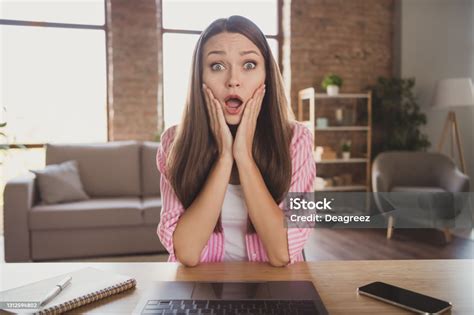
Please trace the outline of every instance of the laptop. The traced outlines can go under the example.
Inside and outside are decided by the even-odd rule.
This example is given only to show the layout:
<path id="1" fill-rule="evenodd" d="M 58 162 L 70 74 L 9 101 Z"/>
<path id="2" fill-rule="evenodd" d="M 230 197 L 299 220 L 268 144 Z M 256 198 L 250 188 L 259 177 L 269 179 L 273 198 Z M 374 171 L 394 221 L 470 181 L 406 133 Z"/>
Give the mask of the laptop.
<path id="1" fill-rule="evenodd" d="M 152 286 L 134 309 L 133 314 L 141 314 L 145 315 L 156 314 L 309 314 L 328 314 L 326 309 L 314 285 L 309 281 L 277 281 L 255 282 L 153 282 Z"/>

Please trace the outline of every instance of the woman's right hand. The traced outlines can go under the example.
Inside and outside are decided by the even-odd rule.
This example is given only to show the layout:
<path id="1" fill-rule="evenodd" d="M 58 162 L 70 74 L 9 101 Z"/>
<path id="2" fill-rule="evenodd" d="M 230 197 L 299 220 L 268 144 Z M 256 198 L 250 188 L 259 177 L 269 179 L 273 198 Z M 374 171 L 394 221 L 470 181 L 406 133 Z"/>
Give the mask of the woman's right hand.
<path id="1" fill-rule="evenodd" d="M 233 138 L 229 128 L 225 120 L 224 114 L 222 108 L 222 104 L 214 96 L 211 90 L 203 83 L 203 88 L 206 104 L 210 119 L 210 126 L 216 141 L 218 147 L 219 157 L 224 158 L 233 158 L 232 156 Z"/>

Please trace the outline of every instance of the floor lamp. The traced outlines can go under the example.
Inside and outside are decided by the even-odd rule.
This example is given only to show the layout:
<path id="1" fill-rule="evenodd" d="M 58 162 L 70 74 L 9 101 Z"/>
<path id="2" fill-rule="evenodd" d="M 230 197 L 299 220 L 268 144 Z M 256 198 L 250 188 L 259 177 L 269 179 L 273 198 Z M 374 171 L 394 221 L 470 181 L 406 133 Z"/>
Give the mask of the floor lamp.
<path id="1" fill-rule="evenodd" d="M 450 156 L 454 161 L 454 146 L 456 143 L 456 147 L 460 161 L 460 166 L 463 173 L 467 174 L 465 159 L 464 160 L 463 148 L 458 125 L 454 108 L 469 106 L 474 106 L 474 92 L 471 79 L 469 78 L 456 78 L 452 79 L 438 80 L 432 104 L 432 106 L 439 109 L 444 108 L 449 109 L 438 146 L 438 151 L 442 152 L 446 137 L 450 132 L 451 140 L 451 149 Z"/>

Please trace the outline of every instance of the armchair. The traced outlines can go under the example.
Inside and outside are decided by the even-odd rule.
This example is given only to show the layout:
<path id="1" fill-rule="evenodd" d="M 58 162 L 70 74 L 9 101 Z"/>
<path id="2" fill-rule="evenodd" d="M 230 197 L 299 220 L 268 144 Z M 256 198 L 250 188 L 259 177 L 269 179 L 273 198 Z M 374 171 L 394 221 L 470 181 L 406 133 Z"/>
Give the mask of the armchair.
<path id="1" fill-rule="evenodd" d="M 421 222 L 420 217 L 429 217 L 442 225 L 446 242 L 451 241 L 451 234 L 449 226 L 460 212 L 458 199 L 456 193 L 469 192 L 470 186 L 470 179 L 458 169 L 452 160 L 448 157 L 439 153 L 403 151 L 390 151 L 379 154 L 374 161 L 372 167 L 372 188 L 376 205 L 380 212 L 388 217 L 387 234 L 388 239 L 392 238 L 395 222 L 395 217 L 387 205 L 380 193 L 404 193 L 408 196 L 417 197 L 417 193 L 424 195 L 421 202 L 415 199 L 418 204 L 417 210 L 426 211 L 419 216 L 403 216 L 404 219 Z M 410 208 L 409 204 L 412 200 L 400 200 L 395 206 L 396 210 L 403 208 Z M 445 200 L 451 200 L 451 207 L 447 206 Z M 431 201 L 425 199 L 429 194 Z"/>

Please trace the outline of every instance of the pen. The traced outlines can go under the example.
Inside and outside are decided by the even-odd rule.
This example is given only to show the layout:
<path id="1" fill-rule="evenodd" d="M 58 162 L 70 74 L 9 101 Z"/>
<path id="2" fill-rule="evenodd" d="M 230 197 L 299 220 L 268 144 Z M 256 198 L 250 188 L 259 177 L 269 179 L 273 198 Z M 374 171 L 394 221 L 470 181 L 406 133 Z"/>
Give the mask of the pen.
<path id="1" fill-rule="evenodd" d="M 59 294 L 67 285 L 71 282 L 72 278 L 70 275 L 59 282 L 55 287 L 55 288 L 50 291 L 43 300 L 40 304 L 40 306 L 42 306 L 46 304 Z"/>

